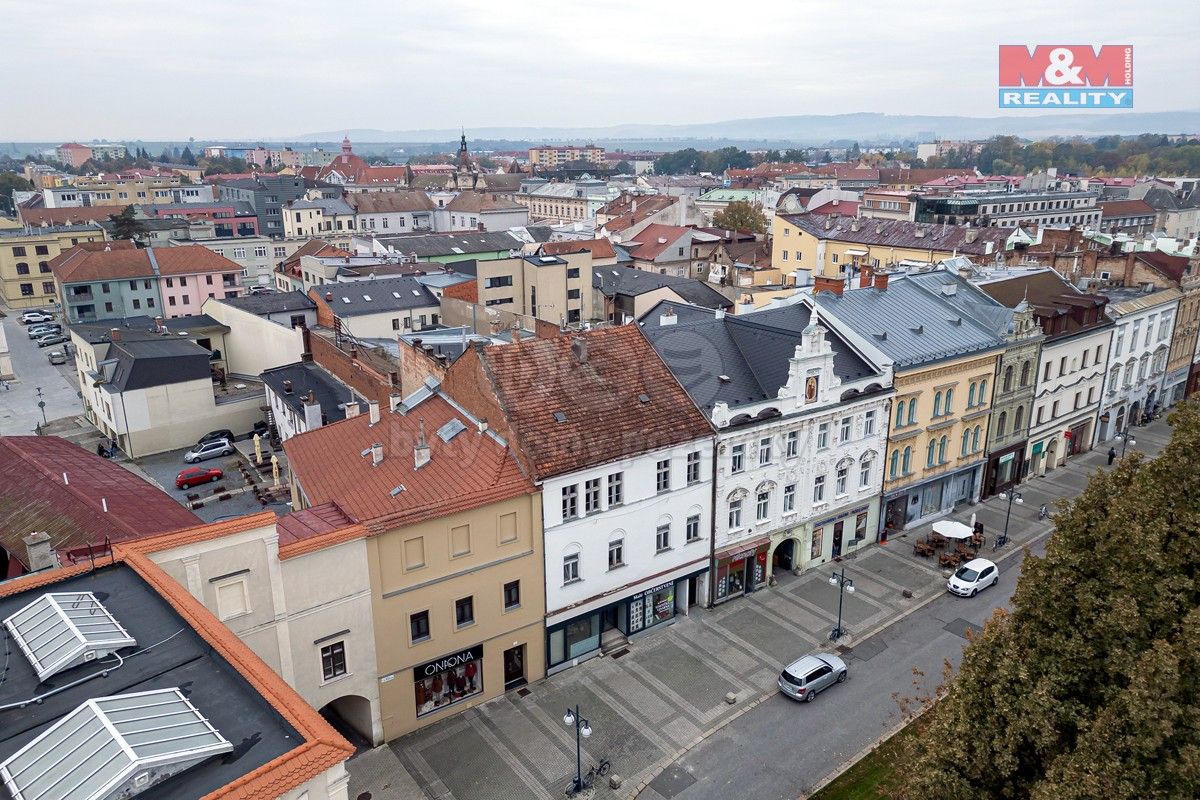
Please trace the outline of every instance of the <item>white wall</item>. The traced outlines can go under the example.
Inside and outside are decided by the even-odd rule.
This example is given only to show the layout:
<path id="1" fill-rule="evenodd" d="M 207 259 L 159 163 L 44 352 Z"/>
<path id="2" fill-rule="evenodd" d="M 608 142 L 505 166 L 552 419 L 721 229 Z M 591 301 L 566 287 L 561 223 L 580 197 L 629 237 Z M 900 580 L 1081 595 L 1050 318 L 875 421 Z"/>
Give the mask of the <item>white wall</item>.
<path id="1" fill-rule="evenodd" d="M 1102 408 L 1110 412 L 1110 434 L 1116 418 L 1116 410 L 1124 404 L 1127 408 L 1134 402 L 1140 403 L 1143 411 L 1151 389 L 1155 390 L 1156 399 L 1161 399 L 1161 393 L 1178 304 L 1177 300 L 1121 315 L 1116 320 L 1118 329 L 1113 333 L 1107 375 L 1104 381 L 1104 395 L 1101 401 Z M 1126 414 L 1126 424 L 1134 423 Z"/>
<path id="2" fill-rule="evenodd" d="M 230 373 L 258 377 L 265 370 L 299 361 L 303 352 L 303 333 L 301 329 L 288 326 L 285 322 L 272 321 L 214 299 L 208 299 L 202 307 L 202 313 L 207 314 L 231 329 L 225 337 L 227 352 L 223 353 Z M 315 312 L 296 311 L 297 315 L 303 312 L 308 319 L 315 323 Z"/>
<path id="3" fill-rule="evenodd" d="M 341 318 L 343 329 L 358 338 L 376 338 L 393 339 L 400 333 L 415 331 L 434 325 L 433 316 L 438 315 L 440 320 L 440 306 L 424 307 Z M 421 322 L 422 315 L 426 321 Z M 398 320 L 396 328 L 393 323 Z"/>

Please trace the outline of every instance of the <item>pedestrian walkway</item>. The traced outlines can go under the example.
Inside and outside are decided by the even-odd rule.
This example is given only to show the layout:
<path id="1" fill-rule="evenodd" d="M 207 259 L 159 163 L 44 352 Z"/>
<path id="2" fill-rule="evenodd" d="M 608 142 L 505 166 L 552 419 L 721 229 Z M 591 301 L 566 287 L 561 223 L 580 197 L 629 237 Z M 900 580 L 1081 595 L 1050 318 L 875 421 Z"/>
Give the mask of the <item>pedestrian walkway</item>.
<path id="1" fill-rule="evenodd" d="M 834 648 L 828 637 L 837 620 L 838 589 L 828 583 L 831 565 L 797 576 L 781 575 L 777 585 L 710 610 L 696 609 L 667 628 L 634 639 L 624 656 L 596 658 L 529 686 L 526 693 L 511 693 L 358 756 L 349 763 L 352 799 L 370 791 L 371 800 L 412 800 L 417 790 L 433 800 L 512 800 L 561 798 L 575 771 L 574 730 L 561 723 L 565 710 L 578 704 L 594 730 L 583 746 L 583 769 L 606 757 L 623 782 L 618 790 L 598 784 L 596 798 L 631 798 L 684 751 L 776 691 L 776 679 L 782 666 L 805 653 Z M 841 561 L 854 582 L 856 593 L 843 595 L 843 624 L 849 635 L 837 644 L 843 651 L 870 647 L 870 636 L 944 593 L 945 573 L 934 560 L 914 555 L 912 542 L 930 532 L 927 524 Z M 1013 505 L 1009 529 L 1010 543 L 997 555 L 990 551 L 994 535 L 1003 530 L 1008 503 L 996 497 L 957 510 L 950 518 L 967 523 L 973 513 L 985 525 L 986 557 L 998 557 L 1049 531 L 1052 519 L 1038 520 L 1038 507 L 1078 495 L 1094 470 L 1106 468 L 1107 442 L 1043 476 L 1029 479 L 1019 487 L 1025 502 Z M 1167 443 L 1170 431 L 1164 421 L 1135 430 L 1136 449 L 1153 456 Z M 737 702 L 725 702 L 731 692 Z"/>

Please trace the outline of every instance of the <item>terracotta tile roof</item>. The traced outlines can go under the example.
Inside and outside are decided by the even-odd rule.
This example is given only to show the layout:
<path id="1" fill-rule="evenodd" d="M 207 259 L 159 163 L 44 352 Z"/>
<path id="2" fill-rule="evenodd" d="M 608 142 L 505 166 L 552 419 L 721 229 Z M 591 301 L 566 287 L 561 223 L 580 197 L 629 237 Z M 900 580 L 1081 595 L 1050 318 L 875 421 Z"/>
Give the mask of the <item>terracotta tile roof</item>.
<path id="1" fill-rule="evenodd" d="M 687 252 L 690 242 L 691 229 L 687 227 L 657 223 L 651 223 L 642 230 L 630 244 L 635 242 L 639 245 L 633 253 L 634 257 L 638 259 L 654 259 L 681 240 L 688 237 L 689 241 L 684 243 L 685 255 L 681 258 L 687 258 L 691 255 Z"/>
<path id="2" fill-rule="evenodd" d="M 988 245 L 991 244 L 991 254 L 1004 252 L 1007 239 L 1012 233 L 1011 229 L 986 227 L 978 228 L 910 222 L 906 220 L 874 219 L 860 220 L 826 215 L 797 214 L 777 216 L 786 222 L 819 239 L 842 242 L 943 252 L 955 251 L 969 255 L 988 255 Z"/>
<path id="3" fill-rule="evenodd" d="M 860 203 L 855 201 L 830 201 L 818 207 L 808 209 L 808 213 L 815 214 L 839 214 L 851 217 L 857 217 Z"/>
<path id="4" fill-rule="evenodd" d="M 492 433 L 479 433 L 474 418 L 462 412 L 439 394 L 432 394 L 405 413 L 382 410 L 379 424 L 371 426 L 367 413 L 293 437 L 283 443 L 291 469 L 310 504 L 320 505 L 334 500 L 352 519 L 366 524 L 373 530 L 451 514 L 536 490 L 521 469 L 507 445 Z M 417 469 L 413 451 L 419 440 L 422 421 L 431 460 Z M 371 446 L 377 442 L 383 445 L 383 458 L 378 466 L 372 466 Z M 444 427 L 456 422 L 463 428 L 447 442 L 443 437 Z"/>
<path id="5" fill-rule="evenodd" d="M 879 182 L 883 185 L 916 185 L 953 176 L 974 176 L 974 170 L 965 168 L 880 168 L 878 172 Z"/>
<path id="6" fill-rule="evenodd" d="M 435 206 L 426 193 L 421 191 L 396 191 L 392 192 L 374 192 L 352 193 L 346 196 L 346 201 L 360 214 L 402 212 L 433 211 Z"/>
<path id="7" fill-rule="evenodd" d="M 177 501 L 129 471 L 66 440 L 50 436 L 0 436 L 0 545 L 23 561 L 25 549 L 21 538 L 35 531 L 44 531 L 51 535 L 51 546 L 62 555 L 85 555 L 89 544 L 102 551 L 105 541 L 121 542 L 197 525 L 200 520 Z"/>
<path id="8" fill-rule="evenodd" d="M 568 336 L 475 348 L 452 365 L 447 385 L 473 387 L 476 391 L 462 393 L 464 403 L 478 403 L 478 413 L 486 415 L 488 405 L 502 410 L 516 436 L 515 444 L 532 467 L 539 480 L 712 435 L 710 424 L 672 375 L 636 325 L 624 325 Z M 576 340 L 586 343 L 586 359 L 582 364 L 572 348 Z"/>
<path id="9" fill-rule="evenodd" d="M 158 267 L 157 274 L 170 275 L 216 272 L 241 272 L 241 266 L 210 249 L 200 245 L 183 245 L 174 247 L 139 249 L 126 240 L 100 243 L 83 243 L 57 256 L 49 264 L 55 276 L 63 283 L 85 282 L 156 276 L 155 261 Z"/>
<path id="10" fill-rule="evenodd" d="M 65 225 L 82 224 L 93 222 L 107 222 L 110 215 L 118 214 L 122 210 L 117 207 L 44 208 L 27 208 L 22 206 L 17 208 L 20 219 L 25 225 L 38 226 Z"/>
<path id="11" fill-rule="evenodd" d="M 610 240 L 603 238 L 590 240 L 570 240 L 555 242 L 547 242 L 541 245 L 541 253 L 548 255 L 559 255 L 576 253 L 587 250 L 591 253 L 593 259 L 608 259 L 616 257 L 616 253 Z"/>
<path id="12" fill-rule="evenodd" d="M 296 274 L 301 258 L 305 256 L 324 257 L 352 257 L 353 253 L 331 244 L 321 239 L 314 238 L 307 242 L 295 251 L 281 265 L 284 271 Z"/>
<path id="13" fill-rule="evenodd" d="M 601 212 L 612 217 L 602 226 L 613 232 L 625 230 L 677 203 L 677 198 L 665 195 L 634 196 L 623 195 L 602 208 Z M 636 201 L 636 210 L 633 208 Z"/>
<path id="14" fill-rule="evenodd" d="M 140 252 L 152 254 L 158 265 L 160 274 L 167 275 L 219 272 L 232 272 L 241 273 L 241 266 L 235 262 L 202 245 L 181 245 L 167 248 L 153 248 Z"/>
<path id="15" fill-rule="evenodd" d="M 285 560 L 369 535 L 367 528 L 354 522 L 334 500 L 326 503 L 284 515 L 278 518 L 276 524 L 279 540 L 279 557 Z"/>
<path id="16" fill-rule="evenodd" d="M 297 731 L 302 741 L 293 749 L 206 796 L 214 800 L 252 800 L 265 797 L 276 797 L 293 789 L 325 771 L 347 760 L 354 750 L 332 727 L 243 642 L 185 589 L 142 552 L 117 546 L 113 555 L 113 563 L 123 563 L 139 576 L 203 639 L 227 662 Z M 93 570 L 90 562 L 69 568 L 47 571 L 0 583 L 0 598 L 45 587 Z"/>
<path id="17" fill-rule="evenodd" d="M 1102 212 L 1102 218 L 1106 219 L 1137 216 L 1155 216 L 1157 212 L 1153 207 L 1138 198 L 1134 200 L 1119 200 L 1100 202 L 1098 206 Z"/>

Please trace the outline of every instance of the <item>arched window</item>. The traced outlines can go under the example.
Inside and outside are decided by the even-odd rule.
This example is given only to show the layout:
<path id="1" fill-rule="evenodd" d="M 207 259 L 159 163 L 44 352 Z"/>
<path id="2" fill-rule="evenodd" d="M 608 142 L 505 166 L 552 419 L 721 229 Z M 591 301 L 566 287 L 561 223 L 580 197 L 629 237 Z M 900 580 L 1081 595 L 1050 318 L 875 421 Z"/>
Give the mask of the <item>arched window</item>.
<path id="1" fill-rule="evenodd" d="M 1020 381 L 1020 386 L 1023 387 L 1027 386 L 1030 378 L 1031 362 L 1027 360 L 1023 362 L 1022 367 Z"/>
<path id="2" fill-rule="evenodd" d="M 952 387 L 946 391 L 945 398 L 945 406 L 944 411 L 947 415 L 952 413 L 953 409 L 953 403 L 954 391 Z"/>
<path id="3" fill-rule="evenodd" d="M 980 442 L 981 436 L 981 426 L 975 426 L 972 436 L 972 452 L 979 452 L 981 444 Z"/>
<path id="4" fill-rule="evenodd" d="M 941 416 L 942 412 L 942 393 L 940 392 L 935 393 L 933 407 L 932 416 L 935 418 Z"/>
<path id="5" fill-rule="evenodd" d="M 900 400 L 897 404 L 896 411 L 895 425 L 897 428 L 905 426 L 905 402 Z"/>
<path id="6" fill-rule="evenodd" d="M 927 449 L 927 467 L 932 467 L 935 463 L 935 455 L 936 441 L 931 439 L 928 444 Z"/>
<path id="7" fill-rule="evenodd" d="M 904 449 L 902 462 L 903 474 L 909 474 L 911 470 L 911 464 L 912 450 L 911 446 L 906 446 Z"/>
<path id="8" fill-rule="evenodd" d="M 960 452 L 960 456 L 966 456 L 968 453 L 969 439 L 970 431 L 968 429 L 963 431 Z"/>
<path id="9" fill-rule="evenodd" d="M 899 450 L 894 450 L 891 455 L 890 460 L 890 477 L 893 479 L 897 477 L 899 460 Z"/>
<path id="10" fill-rule="evenodd" d="M 1014 414 L 1013 430 L 1015 435 L 1021 435 L 1023 428 L 1023 419 L 1024 411 L 1023 406 L 1018 406 Z"/>
<path id="11" fill-rule="evenodd" d="M 971 383 L 969 388 L 967 405 L 969 409 L 974 406 L 976 402 L 976 383 Z"/>
<path id="12" fill-rule="evenodd" d="M 998 418 L 997 427 L 997 436 L 1004 436 L 1006 431 L 1007 423 L 1007 412 L 1001 412 Z"/>
<path id="13" fill-rule="evenodd" d="M 1004 391 L 1006 392 L 1011 391 L 1014 374 L 1013 367 L 1010 365 L 1006 367 L 1004 374 Z"/>
<path id="14" fill-rule="evenodd" d="M 987 393 L 988 383 L 987 379 L 984 379 L 979 382 L 978 403 L 982 405 L 987 403 Z"/>
<path id="15" fill-rule="evenodd" d="M 948 437 L 944 435 L 940 438 L 938 445 L 938 463 L 945 463 L 947 459 L 946 454 L 947 453 Z"/>
<path id="16" fill-rule="evenodd" d="M 916 424 L 917 419 L 917 415 L 916 411 L 917 407 L 916 397 L 909 400 L 908 407 L 908 424 Z"/>

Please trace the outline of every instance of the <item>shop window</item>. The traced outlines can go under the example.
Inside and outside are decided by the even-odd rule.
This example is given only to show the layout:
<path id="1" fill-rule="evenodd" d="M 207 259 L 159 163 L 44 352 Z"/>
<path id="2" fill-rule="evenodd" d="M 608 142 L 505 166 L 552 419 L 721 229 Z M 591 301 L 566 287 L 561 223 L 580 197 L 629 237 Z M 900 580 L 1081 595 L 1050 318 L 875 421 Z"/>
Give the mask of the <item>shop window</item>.
<path id="1" fill-rule="evenodd" d="M 344 642 L 340 641 L 321 648 L 320 653 L 323 680 L 328 681 L 347 673 L 347 668 Z"/>
<path id="2" fill-rule="evenodd" d="M 686 525 L 686 535 L 685 537 L 686 543 L 691 543 L 699 540 L 701 536 L 700 529 L 700 515 L 692 515 L 687 518 Z"/>
<path id="3" fill-rule="evenodd" d="M 818 559 L 821 557 L 823 548 L 823 528 L 819 527 L 813 529 L 810 553 L 810 559 Z"/>
<path id="4" fill-rule="evenodd" d="M 867 535 L 868 514 L 864 511 L 856 516 L 854 537 L 855 541 L 861 541 L 865 539 Z"/>
<path id="5" fill-rule="evenodd" d="M 417 643 L 429 639 L 430 635 L 429 616 L 428 611 L 420 611 L 410 615 L 410 632 L 412 643 Z"/>
<path id="6" fill-rule="evenodd" d="M 460 599 L 455 602 L 455 610 L 456 626 L 460 628 L 474 624 L 475 620 L 474 616 L 473 595 Z"/>
<path id="7" fill-rule="evenodd" d="M 483 657 L 483 645 L 477 645 L 469 649 L 443 657 L 437 660 L 414 668 L 414 682 L 416 713 L 419 717 L 480 694 L 483 690 L 483 676 L 478 663 Z"/>
<path id="8" fill-rule="evenodd" d="M 629 603 L 629 632 L 634 633 L 673 618 L 675 613 L 674 590 L 674 582 L 672 581 L 633 598 Z"/>
<path id="9" fill-rule="evenodd" d="M 520 583 L 518 579 L 504 584 L 503 589 L 503 594 L 504 610 L 507 611 L 520 607 Z"/>

